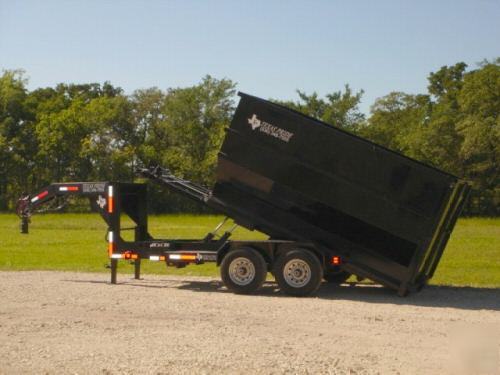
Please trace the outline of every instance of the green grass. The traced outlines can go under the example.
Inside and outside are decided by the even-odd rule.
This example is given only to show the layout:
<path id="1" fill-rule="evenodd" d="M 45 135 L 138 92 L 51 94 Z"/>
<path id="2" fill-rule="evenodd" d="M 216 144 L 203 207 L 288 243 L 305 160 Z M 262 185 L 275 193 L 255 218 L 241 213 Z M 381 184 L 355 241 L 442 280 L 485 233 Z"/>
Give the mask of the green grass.
<path id="1" fill-rule="evenodd" d="M 61 270 L 103 272 L 108 272 L 103 266 L 108 262 L 105 241 L 106 225 L 97 214 L 51 214 L 34 216 L 29 235 L 20 235 L 18 218 L 10 214 L 0 214 L 0 270 Z M 432 282 L 432 284 L 491 287 L 500 287 L 500 219 L 473 218 L 459 220 Z M 201 238 L 221 221 L 221 216 L 170 215 L 150 216 L 150 232 L 155 238 Z M 214 265 L 189 266 L 183 269 L 167 268 L 163 263 L 145 262 L 143 268 L 144 273 L 217 276 L 219 272 Z M 262 239 L 266 238 L 263 234 L 238 228 L 233 235 L 233 239 Z M 133 272 L 133 267 L 123 260 L 118 268 L 120 273 Z"/>
<path id="2" fill-rule="evenodd" d="M 0 214 L 0 270 L 62 270 L 98 272 L 110 272 L 103 266 L 108 263 L 107 252 L 107 245 L 105 238 L 107 227 L 103 220 L 96 214 L 55 214 L 35 215 L 30 226 L 30 234 L 19 234 L 19 220 L 16 215 Z M 197 239 L 202 238 L 221 221 L 223 217 L 206 215 L 201 216 L 191 215 L 164 215 L 149 217 L 149 232 L 156 238 L 188 238 Z M 145 261 L 141 268 L 144 273 L 217 276 L 219 272 L 213 263 L 198 266 L 192 265 L 182 269 L 171 267 L 166 268 L 164 262 L 153 262 Z M 263 234 L 246 230 L 238 227 L 231 238 L 238 239 L 266 239 Z M 119 264 L 119 273 L 133 272 L 133 266 L 122 260 Z M 124 240 L 132 240 L 133 231 L 123 231 Z M 126 219 L 122 221 L 122 227 L 132 227 L 131 221 Z M 230 223 L 226 223 L 225 227 L 229 228 Z"/>
<path id="3" fill-rule="evenodd" d="M 437 284 L 494 287 L 500 287 L 500 218 L 466 218 L 458 221 L 446 248 L 440 263 L 431 282 L 433 284 Z"/>

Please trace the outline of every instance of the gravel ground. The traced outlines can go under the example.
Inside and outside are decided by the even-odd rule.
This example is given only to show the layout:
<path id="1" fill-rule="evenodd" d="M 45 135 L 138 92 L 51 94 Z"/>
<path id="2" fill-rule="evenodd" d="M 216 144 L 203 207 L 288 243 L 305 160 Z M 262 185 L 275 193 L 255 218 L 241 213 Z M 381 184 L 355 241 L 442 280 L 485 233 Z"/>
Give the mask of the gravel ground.
<path id="1" fill-rule="evenodd" d="M 299 299 L 281 295 L 273 283 L 267 283 L 257 296 L 240 296 L 227 292 L 218 280 L 208 278 L 160 276 L 145 275 L 144 280 L 132 280 L 129 275 L 119 275 L 119 285 L 109 285 L 107 273 L 34 272 L 0 272 L 0 374 L 41 373 L 152 373 L 156 374 L 203 373 L 250 373 L 421 374 L 466 373 L 473 370 L 494 374 L 499 371 L 500 303 L 500 289 L 430 287 L 413 296 L 401 299 L 393 291 L 373 286 L 340 286 L 323 285 L 317 297 Z"/>

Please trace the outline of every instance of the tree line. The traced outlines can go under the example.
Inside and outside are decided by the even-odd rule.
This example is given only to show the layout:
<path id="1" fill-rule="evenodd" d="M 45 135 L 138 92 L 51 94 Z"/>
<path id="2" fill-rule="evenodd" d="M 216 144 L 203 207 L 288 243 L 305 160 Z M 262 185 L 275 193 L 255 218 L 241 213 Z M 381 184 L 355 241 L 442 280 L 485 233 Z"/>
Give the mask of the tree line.
<path id="1" fill-rule="evenodd" d="M 66 84 L 32 90 L 27 90 L 27 81 L 22 71 L 4 71 L 0 79 L 0 209 L 10 211 L 23 191 L 31 192 L 52 182 L 65 181 L 134 180 L 136 166 L 166 165 L 177 175 L 207 186 L 213 185 L 217 153 L 236 106 L 236 85 L 233 81 L 206 76 L 198 84 L 188 87 L 163 90 L 152 88 L 137 90 L 129 95 L 110 83 Z M 498 215 L 500 210 L 500 59 L 485 61 L 472 70 L 464 63 L 446 66 L 428 75 L 428 92 L 423 94 L 393 92 L 376 100 L 367 117 L 358 109 L 364 91 L 355 92 L 347 85 L 341 90 L 323 96 L 297 91 L 298 99 L 294 101 L 275 101 L 414 158 L 467 179 L 472 185 L 472 194 L 464 213 L 470 215 Z M 151 209 L 156 212 L 202 211 L 175 194 L 152 188 Z"/>

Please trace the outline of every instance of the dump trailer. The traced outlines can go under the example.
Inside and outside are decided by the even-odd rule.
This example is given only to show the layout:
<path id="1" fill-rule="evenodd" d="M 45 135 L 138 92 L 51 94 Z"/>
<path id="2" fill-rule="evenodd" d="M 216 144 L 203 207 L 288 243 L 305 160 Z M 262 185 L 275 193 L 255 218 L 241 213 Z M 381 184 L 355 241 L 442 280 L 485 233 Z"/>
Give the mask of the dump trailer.
<path id="1" fill-rule="evenodd" d="M 111 280 L 116 283 L 116 267 L 118 259 L 131 259 L 135 265 L 135 277 L 140 277 L 140 263 L 142 259 L 159 260 L 178 267 L 191 263 L 215 262 L 221 266 L 221 278 L 228 289 L 238 293 L 255 292 L 264 282 L 267 272 L 272 272 L 280 288 L 287 294 L 301 296 L 315 292 L 323 280 L 340 283 L 352 275 L 369 279 L 396 290 L 402 296 L 421 289 L 433 275 L 468 194 L 469 185 L 455 176 L 409 158 L 362 138 L 277 104 L 239 92 L 240 100 L 219 152 L 214 186 L 210 189 L 177 177 L 166 168 L 156 167 L 139 170 L 140 174 L 206 206 L 226 216 L 226 220 L 200 240 L 153 239 L 147 230 L 147 185 L 118 182 L 90 182 L 53 184 L 34 195 L 22 197 L 17 209 L 25 232 L 30 217 L 39 205 L 72 194 L 87 195 L 108 225 L 108 251 L 111 262 Z M 267 234 L 270 239 L 262 241 L 231 241 L 230 237 L 235 226 L 218 235 L 229 217 L 238 225 Z M 135 237 L 133 241 L 123 241 L 120 214 L 127 214 L 134 222 Z"/>

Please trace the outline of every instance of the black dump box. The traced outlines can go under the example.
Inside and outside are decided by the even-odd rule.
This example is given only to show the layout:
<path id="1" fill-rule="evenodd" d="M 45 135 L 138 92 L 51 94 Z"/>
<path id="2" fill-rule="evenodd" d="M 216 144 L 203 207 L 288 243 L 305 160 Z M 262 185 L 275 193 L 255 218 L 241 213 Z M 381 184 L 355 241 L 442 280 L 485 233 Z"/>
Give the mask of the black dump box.
<path id="1" fill-rule="evenodd" d="M 433 275 L 470 187 L 454 176 L 409 158 L 347 132 L 271 102 L 240 93 L 241 98 L 219 154 L 217 170 L 217 180 L 207 204 L 231 216 L 241 225 L 264 232 L 272 238 L 311 242 L 319 249 L 334 250 L 344 256 L 344 269 L 361 277 L 367 277 L 403 293 L 419 289 Z"/>

